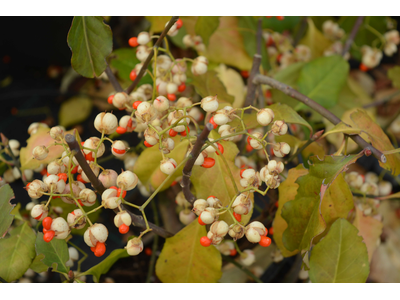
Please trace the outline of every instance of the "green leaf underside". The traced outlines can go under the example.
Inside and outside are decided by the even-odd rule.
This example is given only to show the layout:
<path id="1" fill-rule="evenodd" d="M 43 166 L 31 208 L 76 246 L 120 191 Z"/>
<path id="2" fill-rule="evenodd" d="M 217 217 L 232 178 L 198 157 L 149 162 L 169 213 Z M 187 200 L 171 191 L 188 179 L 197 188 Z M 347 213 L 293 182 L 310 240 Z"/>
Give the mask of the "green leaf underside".
<path id="1" fill-rule="evenodd" d="M 95 282 L 99 282 L 101 274 L 106 274 L 114 264 L 115 262 L 121 258 L 128 257 L 129 255 L 125 249 L 117 249 L 115 250 L 114 250 L 101 262 L 80 275 L 80 276 L 87 275 L 93 275 L 93 279 Z"/>
<path id="2" fill-rule="evenodd" d="M 35 256 L 35 234 L 33 230 L 29 225 L 28 222 L 24 222 L 24 223 L 12 230 L 9 238 L 0 239 L 0 276 L 9 282 L 13 281 L 21 277 L 26 272 Z"/>
<path id="3" fill-rule="evenodd" d="M 9 202 L 14 198 L 14 194 L 9 184 L 6 184 L 0 188 L 0 240 L 3 236 L 4 237 L 13 221 L 14 217 L 10 212 L 12 211 L 15 206 Z"/>
<path id="4" fill-rule="evenodd" d="M 309 275 L 312 282 L 317 283 L 362 283 L 366 281 L 369 271 L 368 255 L 366 246 L 358 234 L 358 230 L 345 219 L 339 219 L 334 222 L 325 238 L 314 247 L 311 254 Z"/>
<path id="5" fill-rule="evenodd" d="M 204 247 L 200 244 L 200 237 L 206 236 L 207 232 L 205 226 L 201 226 L 197 221 L 193 221 L 171 238 L 167 238 L 156 264 L 156 274 L 161 281 L 165 283 L 213 283 L 218 281 L 222 275 L 221 269 L 222 265 L 222 260 L 220 252 L 214 246 Z"/>
<path id="6" fill-rule="evenodd" d="M 207 47 L 209 43 L 209 40 L 212 35 L 217 29 L 219 26 L 219 17 L 217 16 L 199 16 L 197 19 L 195 26 L 195 31 L 196 35 L 198 35 L 202 37 L 203 42 Z"/>
<path id="7" fill-rule="evenodd" d="M 62 103 L 59 113 L 59 121 L 60 125 L 66 127 L 80 123 L 87 119 L 90 115 L 92 110 L 92 101 L 87 97 L 81 96 L 77 96 L 79 97 L 74 97 Z"/>
<path id="8" fill-rule="evenodd" d="M 344 60 L 340 55 L 333 55 L 335 56 L 321 57 L 305 64 L 301 71 L 297 84 L 300 92 L 312 99 L 326 108 L 331 108 L 337 103 L 339 94 L 346 82 L 346 80 L 349 70 L 349 66 L 346 60 Z M 296 107 L 296 110 L 307 107 L 302 103 Z"/>
<path id="9" fill-rule="evenodd" d="M 36 256 L 29 267 L 31 269 L 35 272 L 40 273 L 48 270 L 49 267 L 42 262 L 42 261 L 45 256 L 42 254 Z"/>
<path id="10" fill-rule="evenodd" d="M 204 168 L 200 166 L 194 166 L 191 177 L 191 181 L 195 189 L 197 199 L 206 199 L 212 195 L 216 197 L 221 201 L 223 206 L 227 206 L 236 194 L 235 189 L 224 163 L 221 157 L 215 153 L 208 155 L 215 160 L 215 165 L 211 168 Z M 240 184 L 240 168 L 237 167 L 234 162 L 239 151 L 237 147 L 233 142 L 227 141 L 218 141 L 224 148 L 224 156 L 235 181 L 237 187 L 239 191 L 244 189 Z M 229 225 L 233 223 L 232 217 L 228 212 L 220 216 L 219 220 L 224 220 Z M 252 216 L 252 211 L 246 215 L 242 215 L 241 224 L 247 224 Z M 214 129 L 209 135 L 211 139 L 216 139 L 220 137 Z M 250 199 L 253 201 L 254 194 L 250 192 Z"/>
<path id="11" fill-rule="evenodd" d="M 39 232 L 36 239 L 36 253 L 38 256 L 43 253 L 44 257 L 42 263 L 60 272 L 68 273 L 69 269 L 66 265 L 66 263 L 69 259 L 69 255 L 68 248 L 66 241 L 64 240 L 54 238 L 48 243 L 43 240 L 43 233 Z"/>
<path id="12" fill-rule="evenodd" d="M 73 20 L 70 31 L 69 30 L 67 42 L 72 52 L 71 64 L 75 71 L 85 77 L 91 78 L 98 77 L 104 72 L 107 66 L 106 59 L 112 50 L 112 32 L 110 27 L 105 24 L 102 17 L 83 17 L 76 16 Z"/>
<path id="13" fill-rule="evenodd" d="M 308 174 L 299 178 L 296 182 L 299 186 L 295 199 L 286 203 L 282 209 L 282 217 L 286 220 L 288 227 L 283 234 L 283 244 L 288 250 L 293 251 L 297 249 L 301 251 L 308 251 L 313 243 L 322 237 L 322 233 L 338 218 L 347 217 L 348 212 L 353 208 L 353 199 L 352 194 L 347 184 L 344 180 L 344 175 L 339 175 L 347 169 L 348 165 L 354 163 L 361 155 L 344 156 L 325 156 L 325 159 L 321 161 L 318 157 L 310 157 L 310 168 Z"/>

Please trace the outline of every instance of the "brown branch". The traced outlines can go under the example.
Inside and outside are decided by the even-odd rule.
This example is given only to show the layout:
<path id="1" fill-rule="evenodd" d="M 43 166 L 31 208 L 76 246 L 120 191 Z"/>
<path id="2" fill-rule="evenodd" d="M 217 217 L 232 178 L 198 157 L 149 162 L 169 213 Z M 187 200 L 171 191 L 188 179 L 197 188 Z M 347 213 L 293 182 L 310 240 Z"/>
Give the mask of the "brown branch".
<path id="1" fill-rule="evenodd" d="M 287 85 L 280 82 L 272 78 L 258 74 L 254 79 L 254 84 L 266 84 L 272 87 L 281 91 L 291 97 L 303 103 L 317 112 L 328 120 L 335 125 L 341 122 L 341 119 L 328 110 L 326 109 L 316 102 Z M 348 136 L 353 139 L 361 148 L 366 149 L 370 149 L 375 157 L 384 164 L 386 162 L 386 158 L 384 154 L 380 151 L 367 142 L 361 137 L 357 135 Z"/>
<path id="2" fill-rule="evenodd" d="M 196 160 L 200 153 L 202 147 L 207 139 L 209 134 L 213 128 L 213 126 L 211 123 L 207 123 L 197 139 L 190 154 L 191 158 L 187 161 L 182 173 L 183 175 L 182 182 L 181 186 L 185 197 L 187 201 L 193 204 L 197 198 L 191 193 L 190 188 L 190 178 L 193 166 Z"/>
<path id="3" fill-rule="evenodd" d="M 348 38 L 345 43 L 342 53 L 342 56 L 346 56 L 345 55 L 349 50 L 359 29 L 362 24 L 364 17 L 365 16 L 359 16 L 356 21 Z"/>
<path id="4" fill-rule="evenodd" d="M 66 134 L 65 139 L 71 151 L 74 155 L 76 159 L 90 181 L 92 185 L 95 189 L 100 195 L 106 190 L 99 179 L 96 176 L 91 169 L 81 151 L 79 144 L 76 139 L 74 135 L 70 134 Z M 152 223 L 148 222 L 149 225 L 153 232 L 165 238 L 173 236 L 173 234 L 156 225 Z M 130 215 L 132 219 L 133 225 L 143 228 L 147 228 L 145 222 L 142 216 L 136 215 L 124 208 Z M 113 211 L 118 214 L 119 210 L 117 209 Z"/>
<path id="5" fill-rule="evenodd" d="M 253 62 L 248 81 L 247 92 L 246 98 L 244 103 L 244 107 L 246 107 L 253 104 L 257 87 L 257 85 L 253 83 L 253 80 L 255 76 L 259 73 L 260 66 L 262 61 L 261 51 L 262 31 L 262 19 L 261 17 L 258 21 L 258 26 L 256 35 L 257 45 L 257 52 L 254 56 L 253 58 Z M 246 110 L 246 113 L 250 113 L 252 111 L 250 110 Z"/>
<path id="6" fill-rule="evenodd" d="M 113 86 L 116 92 L 122 92 L 124 91 L 114 74 L 110 68 L 108 64 L 107 63 L 107 67 L 105 71 L 110 82 Z"/>
<path id="7" fill-rule="evenodd" d="M 154 55 L 154 48 L 158 48 L 161 44 L 162 43 L 164 38 L 167 34 L 170 29 L 176 22 L 179 18 L 178 16 L 173 16 L 166 27 L 164 29 L 160 36 L 154 45 L 151 51 L 143 65 L 139 73 L 135 79 L 130 86 L 126 89 L 127 94 L 130 94 L 134 89 L 137 85 L 143 76 Z"/>
<path id="8" fill-rule="evenodd" d="M 300 27 L 295 36 L 293 42 L 292 46 L 295 47 L 297 46 L 300 40 L 303 36 L 306 30 L 308 25 L 307 18 L 308 17 L 303 17 L 301 21 L 301 23 Z"/>
<path id="9" fill-rule="evenodd" d="M 388 96 L 383 98 L 367 104 L 363 105 L 363 108 L 375 107 L 380 105 L 384 104 L 400 94 L 400 91 L 396 91 Z"/>

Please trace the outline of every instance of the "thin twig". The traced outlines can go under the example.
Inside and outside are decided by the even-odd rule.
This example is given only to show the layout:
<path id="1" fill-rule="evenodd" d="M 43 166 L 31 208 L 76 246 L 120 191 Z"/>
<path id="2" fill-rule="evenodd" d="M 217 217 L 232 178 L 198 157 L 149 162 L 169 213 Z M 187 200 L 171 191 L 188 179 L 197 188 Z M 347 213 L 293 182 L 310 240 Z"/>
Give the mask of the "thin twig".
<path id="1" fill-rule="evenodd" d="M 154 45 L 152 49 L 152 50 L 148 56 L 135 80 L 132 83 L 126 90 L 127 94 L 130 94 L 134 89 L 137 85 L 143 76 L 154 55 L 154 48 L 158 48 L 161 44 L 162 43 L 164 38 L 167 34 L 170 29 L 176 22 L 179 18 L 178 16 L 173 16 L 166 27 L 164 29 L 160 36 Z"/>
<path id="2" fill-rule="evenodd" d="M 299 30 L 297 32 L 295 38 L 294 36 L 293 45 L 291 46 L 296 47 L 300 40 L 304 34 L 308 24 L 307 19 L 307 17 L 303 17 L 301 21 L 301 24 Z"/>
<path id="3" fill-rule="evenodd" d="M 123 92 L 123 89 L 112 71 L 107 63 L 107 67 L 105 71 L 110 82 L 113 86 L 116 92 Z"/>
<path id="4" fill-rule="evenodd" d="M 356 21 L 347 40 L 346 40 L 342 53 L 343 58 L 349 50 L 359 29 L 364 19 L 364 16 L 359 16 Z"/>
<path id="5" fill-rule="evenodd" d="M 187 161 L 182 173 L 183 177 L 181 186 L 186 200 L 193 204 L 196 199 L 196 197 L 191 193 L 190 188 L 190 178 L 193 166 L 196 160 L 200 153 L 202 147 L 207 139 L 209 134 L 213 128 L 213 126 L 211 123 L 207 123 L 204 127 L 203 131 L 201 132 L 196 141 L 190 154 L 190 159 Z"/>
<path id="6" fill-rule="evenodd" d="M 261 51 L 262 31 L 262 19 L 260 18 L 258 22 L 258 26 L 256 35 L 257 47 L 257 52 L 254 56 L 253 58 L 253 62 L 248 81 L 247 92 L 246 98 L 244 103 L 244 107 L 246 107 L 253 104 L 257 87 L 257 85 L 253 83 L 253 80 L 255 76 L 259 73 L 260 66 L 262 61 Z M 246 113 L 250 113 L 249 109 Z"/>
<path id="7" fill-rule="evenodd" d="M 363 108 L 375 107 L 385 103 L 389 101 L 396 96 L 400 94 L 400 91 L 396 91 L 388 96 L 383 98 L 367 104 L 363 105 Z"/>
<path id="8" fill-rule="evenodd" d="M 293 160 L 296 156 L 301 154 L 304 150 L 306 148 L 311 144 L 320 138 L 324 131 L 325 130 L 323 130 L 316 132 L 302 147 L 298 148 L 298 149 L 291 157 L 290 155 L 289 159 L 284 163 L 287 164 Z"/>
<path id="9" fill-rule="evenodd" d="M 87 163 L 80 149 L 79 144 L 76 139 L 74 135 L 70 134 L 66 134 L 65 139 L 71 151 L 74 155 L 79 164 L 83 171 L 90 181 L 95 190 L 101 195 L 106 189 L 105 188 L 100 181 L 93 172 L 89 165 Z M 133 225 L 143 228 L 147 228 L 145 222 L 142 216 L 139 216 L 134 214 L 128 210 L 127 211 L 123 205 L 120 206 L 129 213 L 132 219 Z M 173 234 L 160 227 L 148 222 L 149 225 L 153 232 L 165 238 L 173 236 Z M 116 208 L 113 212 L 117 213 L 120 211 Z"/>
<path id="10" fill-rule="evenodd" d="M 266 84 L 272 87 L 281 91 L 291 97 L 303 103 L 314 110 L 318 113 L 323 116 L 335 125 L 343 121 L 331 112 L 323 107 L 321 105 L 287 85 L 280 82 L 272 78 L 262 75 L 258 74 L 254 79 L 254 84 Z M 372 153 L 377 159 L 383 163 L 386 163 L 386 158 L 384 154 L 380 151 L 367 142 L 361 137 L 358 135 L 352 135 L 350 136 L 362 149 L 371 149 Z"/>

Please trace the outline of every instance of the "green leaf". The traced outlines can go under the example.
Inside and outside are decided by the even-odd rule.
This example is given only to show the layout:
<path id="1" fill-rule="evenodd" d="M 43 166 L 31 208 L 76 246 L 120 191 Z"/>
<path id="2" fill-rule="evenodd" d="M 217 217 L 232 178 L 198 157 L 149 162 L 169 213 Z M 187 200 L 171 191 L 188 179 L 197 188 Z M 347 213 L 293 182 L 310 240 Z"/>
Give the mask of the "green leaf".
<path id="1" fill-rule="evenodd" d="M 59 122 L 61 126 L 68 127 L 82 122 L 87 119 L 90 115 L 92 110 L 92 101 L 88 97 L 84 96 L 77 96 L 69 99 L 61 104 L 61 107 L 59 113 Z"/>
<path id="2" fill-rule="evenodd" d="M 358 236 L 358 230 L 345 219 L 339 219 L 334 222 L 325 238 L 313 248 L 310 260 L 310 268 L 309 275 L 312 282 L 317 283 L 364 283 L 368 277 L 369 271 L 368 255 L 366 246 L 362 241 L 362 237 Z"/>
<path id="3" fill-rule="evenodd" d="M 55 238 L 48 243 L 43 240 L 43 233 L 39 232 L 36 239 L 36 253 L 38 256 L 43 253 L 44 257 L 41 262 L 49 267 L 51 267 L 56 271 L 64 273 L 68 273 L 69 269 L 66 265 L 66 263 L 69 259 L 69 255 L 68 248 L 67 244 L 65 240 L 57 239 Z"/>
<path id="4" fill-rule="evenodd" d="M 72 54 L 71 64 L 75 71 L 85 77 L 91 78 L 98 77 L 104 72 L 107 66 L 106 60 L 107 56 L 111 53 L 113 45 L 112 42 L 112 32 L 110 27 L 104 23 L 103 17 L 83 17 L 74 17 L 67 39 L 69 47 L 71 48 Z"/>
<path id="5" fill-rule="evenodd" d="M 369 135 L 367 138 L 375 148 L 381 151 L 389 151 L 395 149 L 392 144 L 390 140 L 380 126 L 374 122 L 368 114 L 364 111 L 358 108 L 350 117 L 353 123 L 349 124 L 356 128 L 360 128 Z M 400 175 L 400 153 L 394 153 L 386 156 L 387 162 L 383 163 L 379 161 L 381 167 L 391 171 L 394 176 Z"/>
<path id="6" fill-rule="evenodd" d="M 148 148 L 143 151 L 136 162 L 134 166 L 133 172 L 137 175 L 139 179 L 146 188 L 153 187 L 151 188 L 157 189 L 161 184 L 168 176 L 160 171 L 160 163 L 162 160 L 162 156 L 157 146 L 153 146 L 155 147 Z M 178 164 L 182 162 L 186 156 L 188 145 L 188 140 L 180 141 L 180 136 L 175 136 L 177 137 L 172 138 L 175 143 L 175 147 L 167 157 L 173 158 Z M 176 170 L 174 174 L 170 179 L 163 187 L 161 191 L 167 189 L 176 178 L 182 176 L 183 165 L 180 168 Z"/>
<path id="7" fill-rule="evenodd" d="M 32 169 L 38 168 L 42 164 L 47 164 L 51 162 L 60 157 L 65 150 L 62 146 L 51 146 L 48 148 L 49 152 L 47 157 L 43 160 L 37 160 L 33 158 L 32 152 L 35 147 L 43 145 L 47 147 L 55 142 L 54 141 L 49 134 L 49 128 L 40 127 L 35 134 L 31 135 L 27 142 L 27 146 L 21 148 L 20 154 L 21 170 Z M 72 133 L 72 131 L 69 131 L 65 133 Z"/>
<path id="8" fill-rule="evenodd" d="M 326 108 L 331 108 L 337 103 L 339 94 L 345 84 L 349 70 L 349 66 L 346 60 L 344 60 L 340 55 L 334 55 L 336 56 L 321 57 L 305 64 L 300 73 L 298 84 L 299 91 L 323 106 Z M 297 111 L 306 106 L 301 103 L 296 108 Z"/>
<path id="9" fill-rule="evenodd" d="M 197 19 L 195 26 L 195 34 L 201 36 L 203 42 L 207 47 L 209 43 L 209 40 L 212 35 L 217 29 L 219 25 L 219 18 L 221 17 L 215 16 L 199 16 Z"/>
<path id="10" fill-rule="evenodd" d="M 202 97 L 212 96 L 217 95 L 219 102 L 225 102 L 234 103 L 234 97 L 228 94 L 226 88 L 218 77 L 216 72 L 213 70 L 208 70 L 205 74 L 196 76 L 192 75 L 193 80 L 192 84 L 193 84 L 198 94 Z"/>
<path id="11" fill-rule="evenodd" d="M 121 258 L 128 257 L 129 255 L 125 249 L 117 249 L 115 250 L 114 250 L 101 262 L 80 275 L 80 276 L 87 275 L 93 275 L 93 279 L 95 282 L 99 282 L 101 274 L 106 274 L 109 270 L 114 264 L 115 262 Z"/>
<path id="12" fill-rule="evenodd" d="M 400 67 L 398 66 L 396 66 L 392 68 L 388 71 L 388 76 L 392 81 L 392 85 L 397 88 L 400 88 Z"/>
<path id="13" fill-rule="evenodd" d="M 10 214 L 13 215 L 14 215 L 15 219 L 18 220 L 23 221 L 23 219 L 20 213 L 21 203 L 17 203 L 17 204 L 12 210 Z M 0 189 L 0 193 L 1 195 L 1 191 Z"/>
<path id="14" fill-rule="evenodd" d="M 186 34 L 187 36 L 187 31 L 185 25 L 183 25 L 179 30 L 177 34 L 173 36 L 174 37 L 169 36 L 169 39 L 177 46 L 182 49 L 188 49 L 188 47 L 183 43 L 183 39 Z"/>
<path id="15" fill-rule="evenodd" d="M 283 20 L 279 20 L 275 17 L 270 18 L 262 17 L 263 23 L 262 27 L 268 29 L 281 33 L 286 30 L 290 30 L 294 29 L 301 19 L 301 17 L 297 16 L 285 16 Z"/>
<path id="16" fill-rule="evenodd" d="M 161 281 L 165 283 L 212 283 L 217 282 L 222 275 L 221 269 L 222 265 L 221 253 L 213 246 L 207 247 L 200 246 L 200 237 L 206 236 L 207 232 L 205 226 L 201 226 L 198 222 L 193 221 L 172 237 L 167 239 L 156 264 L 156 274 Z"/>
<path id="17" fill-rule="evenodd" d="M 366 245 L 368 253 L 368 261 L 371 262 L 374 253 L 378 246 L 378 242 L 382 233 L 383 225 L 381 221 L 371 216 L 365 216 L 362 210 L 359 209 L 358 206 L 355 206 L 356 214 L 353 224 L 359 231 L 359 235 L 362 235 L 363 241 Z"/>
<path id="18" fill-rule="evenodd" d="M 293 64 L 292 64 L 282 70 L 278 71 L 273 78 L 278 81 L 288 85 L 296 89 L 297 87 L 297 83 L 300 73 L 302 69 L 306 62 L 298 62 Z M 275 103 L 281 103 L 286 104 L 291 107 L 295 107 L 299 102 L 295 99 L 291 97 L 276 89 L 271 89 L 272 98 Z"/>
<path id="19" fill-rule="evenodd" d="M 275 136 L 275 141 L 278 142 L 284 142 L 288 144 L 291 148 L 291 152 L 294 153 L 307 142 L 306 140 L 302 141 L 296 137 L 288 134 L 286 134 L 282 136 Z M 315 156 L 322 157 L 325 155 L 325 151 L 324 147 L 317 142 L 313 142 L 302 151 L 301 154 L 303 158 L 303 160 L 308 161 L 309 156 Z"/>
<path id="20" fill-rule="evenodd" d="M 313 243 L 315 243 L 337 218 L 347 217 L 348 212 L 353 208 L 353 197 L 348 185 L 344 180 L 343 175 L 338 176 L 343 172 L 363 154 L 348 156 L 325 156 L 324 160 L 321 160 L 317 157 L 310 157 L 310 166 L 308 174 L 299 178 L 296 182 L 299 186 L 295 199 L 286 203 L 282 209 L 282 217 L 286 220 L 288 227 L 283 234 L 283 244 L 288 250 L 293 251 L 297 249 L 303 252 L 309 250 Z"/>
<path id="21" fill-rule="evenodd" d="M 151 22 L 150 32 L 155 33 L 162 32 L 164 29 L 167 23 L 170 21 L 171 17 L 172 16 L 146 16 L 146 19 L 150 22 Z"/>
<path id="22" fill-rule="evenodd" d="M 349 135 L 353 135 L 360 134 L 362 130 L 359 128 L 355 128 L 348 126 L 342 122 L 341 122 L 336 125 L 330 130 L 324 133 L 321 137 L 321 139 L 326 137 L 326 136 L 330 134 L 341 133 Z"/>
<path id="23" fill-rule="evenodd" d="M 0 238 L 4 237 L 13 221 L 14 217 L 14 215 L 10 214 L 13 209 L 16 205 L 9 202 L 14 198 L 14 194 L 9 184 L 6 184 L 0 188 Z"/>
<path id="24" fill-rule="evenodd" d="M 25 222 L 11 231 L 10 238 L 0 239 L 0 276 L 9 282 L 13 281 L 21 277 L 26 272 L 35 256 L 35 234 L 33 230 L 29 225 L 28 222 Z"/>
<path id="25" fill-rule="evenodd" d="M 330 47 L 330 46 L 332 42 L 328 39 L 315 27 L 314 23 L 311 18 L 307 18 L 308 28 L 306 34 L 303 38 L 299 43 L 300 44 L 308 46 L 311 50 L 312 58 L 316 58 L 322 56 L 325 50 Z"/>
<path id="26" fill-rule="evenodd" d="M 211 194 L 221 200 L 223 206 L 228 206 L 233 198 L 237 194 L 228 172 L 231 172 L 235 181 L 236 185 L 239 190 L 242 189 L 240 182 L 240 169 L 235 164 L 235 158 L 239 152 L 239 151 L 235 143 L 228 141 L 218 141 L 224 147 L 224 151 L 223 155 L 227 162 L 229 169 L 228 171 L 221 157 L 215 153 L 208 155 L 215 160 L 215 165 L 211 168 L 203 168 L 200 166 L 194 166 L 192 172 L 191 181 L 196 191 L 195 196 L 196 194 L 197 199 L 207 199 Z M 233 223 L 232 217 L 227 213 L 222 215 L 221 215 L 219 220 L 223 220 L 229 225 Z M 252 212 L 250 212 L 246 215 L 243 214 L 241 224 L 247 224 L 251 218 Z M 220 135 L 214 130 L 209 134 L 210 138 L 215 139 L 220 138 Z M 253 200 L 254 194 L 250 193 L 251 200 Z"/>
<path id="27" fill-rule="evenodd" d="M 36 256 L 29 267 L 31 269 L 35 272 L 40 273 L 48 270 L 49 267 L 42 262 L 42 261 L 44 258 L 45 257 L 44 254 L 41 254 Z"/>
<path id="28" fill-rule="evenodd" d="M 294 168 L 290 169 L 288 173 L 287 179 L 278 187 L 279 193 L 278 209 L 275 215 L 275 218 L 273 222 L 273 227 L 274 231 L 273 236 L 274 241 L 284 257 L 292 256 L 298 253 L 298 250 L 290 251 L 286 249 L 282 241 L 282 236 L 288 225 L 281 215 L 282 209 L 285 203 L 294 200 L 295 196 L 296 196 L 299 185 L 295 182 L 299 177 L 307 174 L 309 170 L 305 169 L 301 164 Z"/>

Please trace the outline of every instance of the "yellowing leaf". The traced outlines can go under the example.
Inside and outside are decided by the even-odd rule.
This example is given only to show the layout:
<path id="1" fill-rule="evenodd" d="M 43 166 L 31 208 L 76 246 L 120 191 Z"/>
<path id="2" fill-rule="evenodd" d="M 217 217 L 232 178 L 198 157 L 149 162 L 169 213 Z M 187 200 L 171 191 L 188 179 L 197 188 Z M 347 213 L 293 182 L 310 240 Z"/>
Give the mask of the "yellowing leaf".
<path id="1" fill-rule="evenodd" d="M 334 222 L 325 238 L 313 248 L 310 260 L 310 268 L 309 275 L 312 282 L 317 283 L 362 283 L 366 281 L 369 273 L 369 268 L 367 248 L 358 234 L 358 230 L 345 219 L 339 219 Z"/>
<path id="2" fill-rule="evenodd" d="M 218 142 L 224 147 L 224 156 L 230 169 L 228 171 L 221 157 L 215 153 L 208 155 L 215 160 L 215 165 L 211 168 L 205 168 L 195 165 L 192 171 L 191 181 L 196 191 L 196 195 L 197 199 L 206 199 L 212 195 L 221 200 L 223 206 L 227 206 L 233 198 L 237 194 L 228 172 L 231 171 L 237 187 L 239 191 L 244 189 L 240 184 L 240 169 L 235 165 L 234 161 L 239 151 L 236 145 L 233 142 L 223 141 Z M 220 220 L 225 220 L 229 225 L 233 223 L 231 216 L 227 213 L 220 216 Z M 243 215 L 241 223 L 247 224 L 251 218 L 252 212 L 249 212 L 247 215 Z M 211 138 L 216 139 L 220 137 L 214 129 L 210 134 Z M 253 200 L 253 193 L 250 193 L 251 200 Z"/>
<path id="3" fill-rule="evenodd" d="M 297 167 L 289 170 L 287 178 L 278 188 L 279 192 L 279 204 L 278 209 L 275 215 L 273 226 L 274 231 L 273 236 L 274 241 L 284 257 L 292 256 L 298 253 L 298 250 L 290 251 L 286 249 L 282 241 L 282 236 L 287 227 L 287 222 L 281 217 L 282 208 L 284 204 L 290 201 L 294 200 L 295 196 L 296 196 L 299 185 L 295 182 L 299 177 L 307 174 L 308 170 L 303 167 L 303 165 L 298 165 Z"/>
<path id="4" fill-rule="evenodd" d="M 219 78 L 225 87 L 228 94 L 234 97 L 234 101 L 231 105 L 232 107 L 237 108 L 242 107 L 244 102 L 246 89 L 243 80 L 241 76 L 238 72 L 231 68 L 228 68 L 225 64 L 221 64 L 213 70 L 217 72 L 218 79 Z"/>
<path id="5" fill-rule="evenodd" d="M 311 49 L 312 58 L 316 58 L 322 56 L 324 51 L 330 46 L 332 42 L 327 39 L 315 26 L 314 23 L 311 18 L 308 18 L 307 21 L 308 25 L 308 29 L 305 36 L 303 38 L 299 43 L 307 46 Z"/>
<path id="6" fill-rule="evenodd" d="M 206 236 L 207 232 L 205 226 L 201 226 L 197 221 L 193 221 L 171 238 L 167 238 L 156 264 L 156 274 L 161 281 L 165 283 L 212 283 L 217 282 L 222 275 L 221 269 L 222 263 L 221 254 L 214 246 L 204 247 L 200 244 L 200 237 Z"/>
<path id="7" fill-rule="evenodd" d="M 39 128 L 35 134 L 31 135 L 27 142 L 27 147 L 21 148 L 20 154 L 21 170 L 30 169 L 34 169 L 40 166 L 40 164 L 47 164 L 57 158 L 61 157 L 62 152 L 64 152 L 64 148 L 61 146 L 52 146 L 48 148 L 49 152 L 47 157 L 43 160 L 37 160 L 33 158 L 32 152 L 35 147 L 43 145 L 47 147 L 55 142 L 50 136 L 49 133 L 50 130 L 47 128 Z"/>
<path id="8" fill-rule="evenodd" d="M 150 186 L 155 189 L 159 187 L 164 180 L 169 176 L 161 172 L 160 167 L 160 162 L 162 161 L 162 157 L 161 153 L 158 148 L 158 145 L 153 146 L 155 147 L 148 148 L 143 151 L 136 162 L 134 166 L 133 172 L 137 175 L 142 184 L 149 188 Z M 187 140 L 180 142 L 180 135 L 173 138 L 175 143 L 175 147 L 173 151 L 166 156 L 174 159 L 178 164 L 182 162 L 186 156 L 188 144 Z M 183 166 L 176 170 L 174 174 L 170 179 L 163 187 L 161 191 L 167 189 L 176 178 L 182 175 Z"/>
<path id="9" fill-rule="evenodd" d="M 381 221 L 378 220 L 371 216 L 365 216 L 362 211 L 355 205 L 356 212 L 356 216 L 353 224 L 359 231 L 359 235 L 361 235 L 366 246 L 368 251 L 368 261 L 371 262 L 373 254 L 378 246 L 378 241 L 382 232 L 383 225 Z"/>
<path id="10" fill-rule="evenodd" d="M 151 22 L 150 32 L 155 33 L 162 32 L 164 29 L 166 25 L 170 20 L 172 18 L 169 16 L 146 16 L 146 19 Z"/>
<path id="11" fill-rule="evenodd" d="M 60 125 L 66 127 L 80 123 L 85 120 L 89 117 L 92 109 L 92 101 L 88 97 L 82 96 L 78 96 L 70 99 L 62 103 L 59 113 L 59 121 Z"/>
<path id="12" fill-rule="evenodd" d="M 14 215 L 10 214 L 10 213 L 13 209 L 15 207 L 15 203 L 13 206 L 10 202 L 14 197 L 14 193 L 9 184 L 6 184 L 0 188 L 0 238 L 4 237 L 6 234 L 8 230 L 14 219 Z"/>
<path id="13" fill-rule="evenodd" d="M 218 27 L 219 25 L 219 18 L 221 17 L 215 16 L 199 16 L 196 21 L 195 30 L 196 34 L 202 37 L 203 42 L 206 46 L 209 44 L 209 40 L 212 35 Z"/>
<path id="14" fill-rule="evenodd" d="M 397 88 L 400 88 L 400 67 L 398 66 L 396 66 L 392 68 L 388 71 L 388 76 L 392 81 L 392 85 Z"/>
<path id="15" fill-rule="evenodd" d="M 342 122 L 341 122 L 336 125 L 330 130 L 324 133 L 321 137 L 322 138 L 326 137 L 328 135 L 337 133 L 341 133 L 349 135 L 353 135 L 360 134 L 362 130 L 358 128 L 355 128 L 348 126 Z"/>

